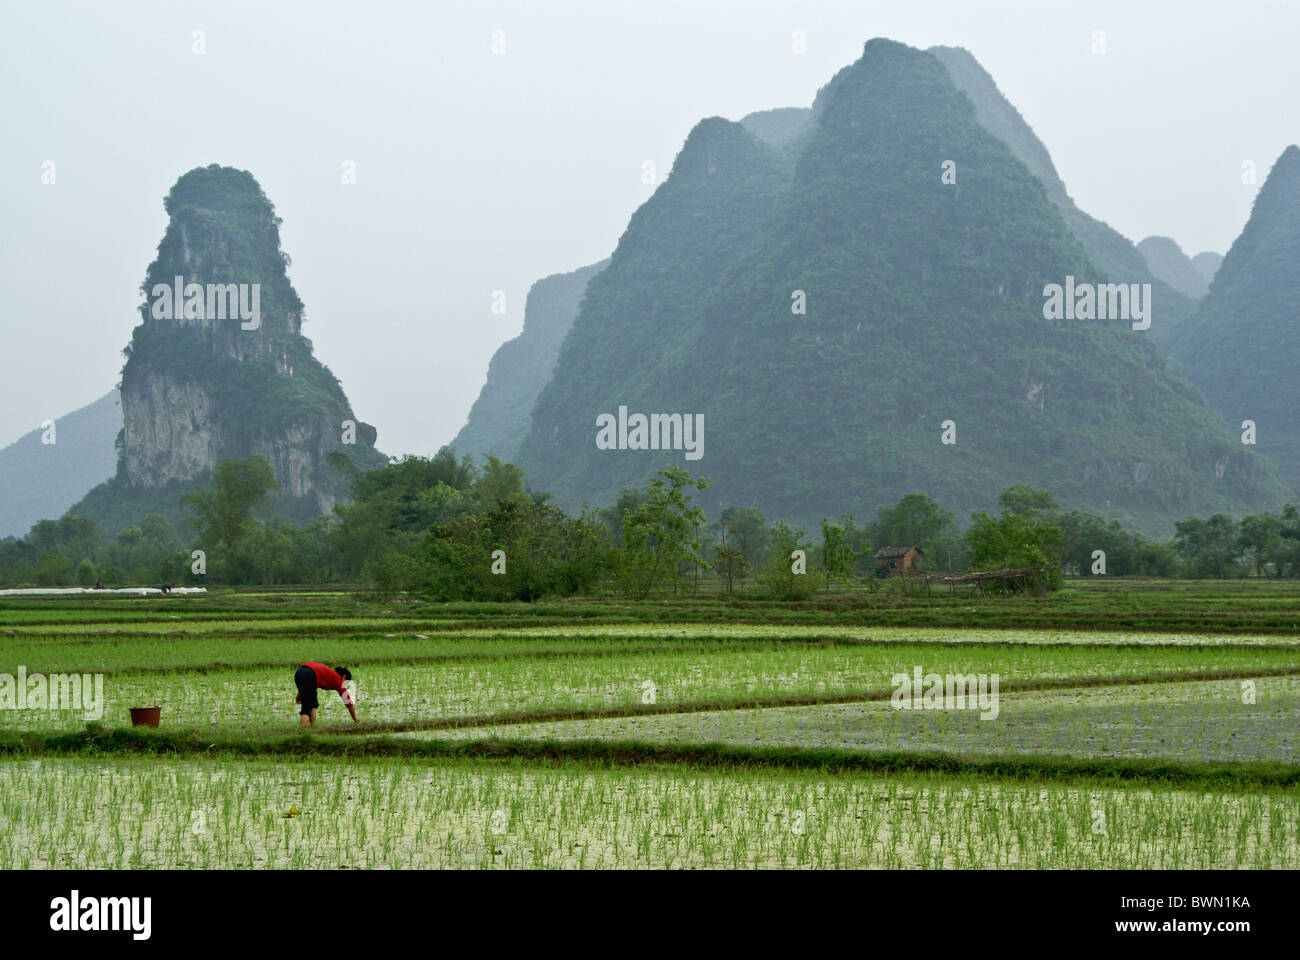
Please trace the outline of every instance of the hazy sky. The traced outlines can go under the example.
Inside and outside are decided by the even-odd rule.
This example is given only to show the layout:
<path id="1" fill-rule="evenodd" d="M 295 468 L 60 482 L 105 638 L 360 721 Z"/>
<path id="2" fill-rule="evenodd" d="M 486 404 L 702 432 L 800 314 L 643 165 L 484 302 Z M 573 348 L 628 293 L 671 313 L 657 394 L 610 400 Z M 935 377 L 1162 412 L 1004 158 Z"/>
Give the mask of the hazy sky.
<path id="1" fill-rule="evenodd" d="M 4 235 L 0 290 L 6 308 L 0 322 L 0 445 L 99 397 L 116 382 L 141 298 L 139 286 L 166 226 L 162 199 L 182 172 L 214 162 L 250 170 L 278 209 L 293 283 L 306 304 L 305 331 L 387 453 L 433 453 L 462 427 L 494 350 L 521 329 L 526 291 L 536 279 L 591 263 L 611 253 L 632 212 L 654 189 L 642 182 L 643 162 L 653 160 L 662 179 L 695 122 L 781 106 L 805 106 L 836 70 L 858 58 L 865 40 L 883 35 L 921 48 L 941 43 L 970 49 L 1043 140 L 1078 205 L 1136 241 L 1152 233 L 1173 236 L 1187 252 L 1226 251 L 1244 224 L 1257 187 L 1242 184 L 1242 161 L 1257 162 L 1260 181 L 1287 143 L 1300 141 L 1296 41 L 1300 34 L 1300 2 L 913 2 L 411 2 L 54 2 L 6 3 L 0 13 L 0 206 Z M 490 311 L 494 290 L 506 291 L 506 316 Z M 356 163 L 357 184 L 340 183 L 341 164 Z M 794 30 L 806 34 L 806 54 L 791 53 Z M 1092 54 L 1094 30 L 1105 30 L 1106 53 Z M 41 183 L 47 160 L 55 161 L 55 184 Z M 504 33 L 505 54 L 493 54 L 493 31 Z M 193 53 L 195 30 L 204 30 L 205 54 Z"/>

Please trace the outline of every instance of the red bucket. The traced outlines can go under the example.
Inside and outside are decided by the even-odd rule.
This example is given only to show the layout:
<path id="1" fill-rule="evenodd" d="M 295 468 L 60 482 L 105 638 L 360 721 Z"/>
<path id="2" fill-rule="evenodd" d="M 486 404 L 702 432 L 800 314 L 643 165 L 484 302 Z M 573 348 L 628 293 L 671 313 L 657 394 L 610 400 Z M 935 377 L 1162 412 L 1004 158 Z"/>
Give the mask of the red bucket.
<path id="1" fill-rule="evenodd" d="M 133 726 L 146 726 L 159 728 L 161 706 L 153 706 L 151 707 L 142 707 L 130 708 L 131 719 Z"/>

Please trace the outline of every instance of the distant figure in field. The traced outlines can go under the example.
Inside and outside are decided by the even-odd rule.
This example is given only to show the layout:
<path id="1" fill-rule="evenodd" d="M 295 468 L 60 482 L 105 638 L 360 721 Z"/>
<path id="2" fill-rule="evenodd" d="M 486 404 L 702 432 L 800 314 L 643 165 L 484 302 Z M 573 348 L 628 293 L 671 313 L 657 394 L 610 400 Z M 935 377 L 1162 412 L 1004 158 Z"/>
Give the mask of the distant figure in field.
<path id="1" fill-rule="evenodd" d="M 345 667 L 331 668 L 320 663 L 308 662 L 298 667 L 294 676 L 294 681 L 298 691 L 295 702 L 301 705 L 301 725 L 315 725 L 318 706 L 317 689 L 333 690 L 339 693 L 355 724 L 359 722 L 355 709 L 353 698 L 344 682 L 353 679 L 350 671 Z"/>
<path id="2" fill-rule="evenodd" d="M 169 582 L 164 582 L 160 588 L 162 593 L 167 594 L 171 592 L 173 585 Z"/>

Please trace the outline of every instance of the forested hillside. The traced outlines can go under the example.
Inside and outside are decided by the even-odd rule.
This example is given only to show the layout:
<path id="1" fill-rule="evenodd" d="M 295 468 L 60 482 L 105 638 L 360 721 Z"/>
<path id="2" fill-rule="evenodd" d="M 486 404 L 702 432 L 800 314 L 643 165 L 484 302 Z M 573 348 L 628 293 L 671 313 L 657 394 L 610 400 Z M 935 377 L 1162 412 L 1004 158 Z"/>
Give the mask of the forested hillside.
<path id="1" fill-rule="evenodd" d="M 605 502 L 667 463 L 678 462 L 716 479 L 731 503 L 760 506 L 771 514 L 807 521 L 840 510 L 866 514 L 908 492 L 923 491 L 962 510 L 988 504 L 1007 483 L 1022 481 L 1053 487 L 1064 505 L 1116 515 L 1144 529 L 1163 530 L 1179 515 L 1280 505 L 1284 489 L 1266 462 L 1241 445 L 1199 393 L 1168 371 L 1147 337 L 1124 320 L 1044 320 L 1044 287 L 1054 282 L 1101 283 L 1107 274 L 1087 253 L 1037 175 L 984 126 L 939 59 L 892 41 L 872 40 L 859 61 L 839 73 L 819 96 L 792 173 L 783 157 L 726 120 L 706 120 L 691 134 L 667 182 L 634 216 L 607 269 L 592 281 L 551 380 L 540 396 L 520 458 L 535 488 L 554 491 L 560 503 Z M 692 465 L 681 450 L 598 449 L 595 420 L 622 407 L 630 412 L 704 415 L 703 458 Z M 1135 248 L 1124 242 L 1142 271 L 1123 278 L 1135 283 L 1148 273 Z M 953 161 L 956 182 L 944 182 L 945 161 Z"/>
<path id="2" fill-rule="evenodd" d="M 458 453 L 480 459 L 487 456 L 496 456 L 507 461 L 514 458 L 529 427 L 532 409 L 541 390 L 549 380 L 562 342 L 572 324 L 589 281 L 608 264 L 608 259 L 569 273 L 552 275 L 536 282 L 529 291 L 526 303 L 523 331 L 497 349 L 490 362 L 486 382 L 470 411 L 467 422 L 452 443 Z"/>
<path id="3" fill-rule="evenodd" d="M 1174 360 L 1222 412 L 1234 429 L 1247 419 L 1256 423 L 1257 450 L 1274 460 L 1290 485 L 1300 485 L 1300 422 L 1296 415 L 1300 365 L 1300 209 L 1300 148 L 1292 144 L 1280 156 L 1259 191 L 1246 226 L 1225 257 L 1210 292 L 1171 348 Z"/>

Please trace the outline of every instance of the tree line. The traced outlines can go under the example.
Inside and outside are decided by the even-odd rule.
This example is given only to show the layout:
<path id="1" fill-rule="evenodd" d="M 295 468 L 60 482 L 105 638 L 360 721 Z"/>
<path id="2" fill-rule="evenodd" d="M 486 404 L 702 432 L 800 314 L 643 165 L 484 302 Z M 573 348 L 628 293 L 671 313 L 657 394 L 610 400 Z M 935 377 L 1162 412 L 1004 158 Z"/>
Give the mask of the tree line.
<path id="1" fill-rule="evenodd" d="M 1061 509 L 1050 492 L 1019 483 L 1002 491 L 996 512 L 976 511 L 963 530 L 952 513 L 922 493 L 908 494 L 864 522 L 847 513 L 807 531 L 767 517 L 755 507 L 732 506 L 710 520 L 692 498 L 710 482 L 677 466 L 660 470 L 645 486 L 625 488 L 611 507 L 567 513 L 528 487 L 520 468 L 489 457 L 481 467 L 445 448 L 432 458 L 404 456 L 375 471 L 359 472 L 343 457 L 334 463 L 350 477 L 353 501 L 303 526 L 264 515 L 266 499 L 278 489 L 271 466 L 261 457 L 225 460 L 214 468 L 210 482 L 184 497 L 190 520 L 177 526 L 155 513 L 107 538 L 88 517 L 73 515 L 37 522 L 25 537 L 0 539 L 0 584 L 7 586 L 114 586 L 156 582 L 244 584 L 363 584 L 384 595 L 407 593 L 435 600 L 523 600 L 605 593 L 637 599 L 654 595 L 708 592 L 776 599 L 798 599 L 834 589 L 888 590 L 872 557 L 883 545 L 920 546 L 927 571 L 956 572 L 1042 566 L 1050 588 L 1067 576 L 1225 577 L 1300 577 L 1300 512 L 1296 507 L 1235 519 L 1224 514 L 1179 521 L 1169 542 L 1151 542 L 1111 518 Z"/>

